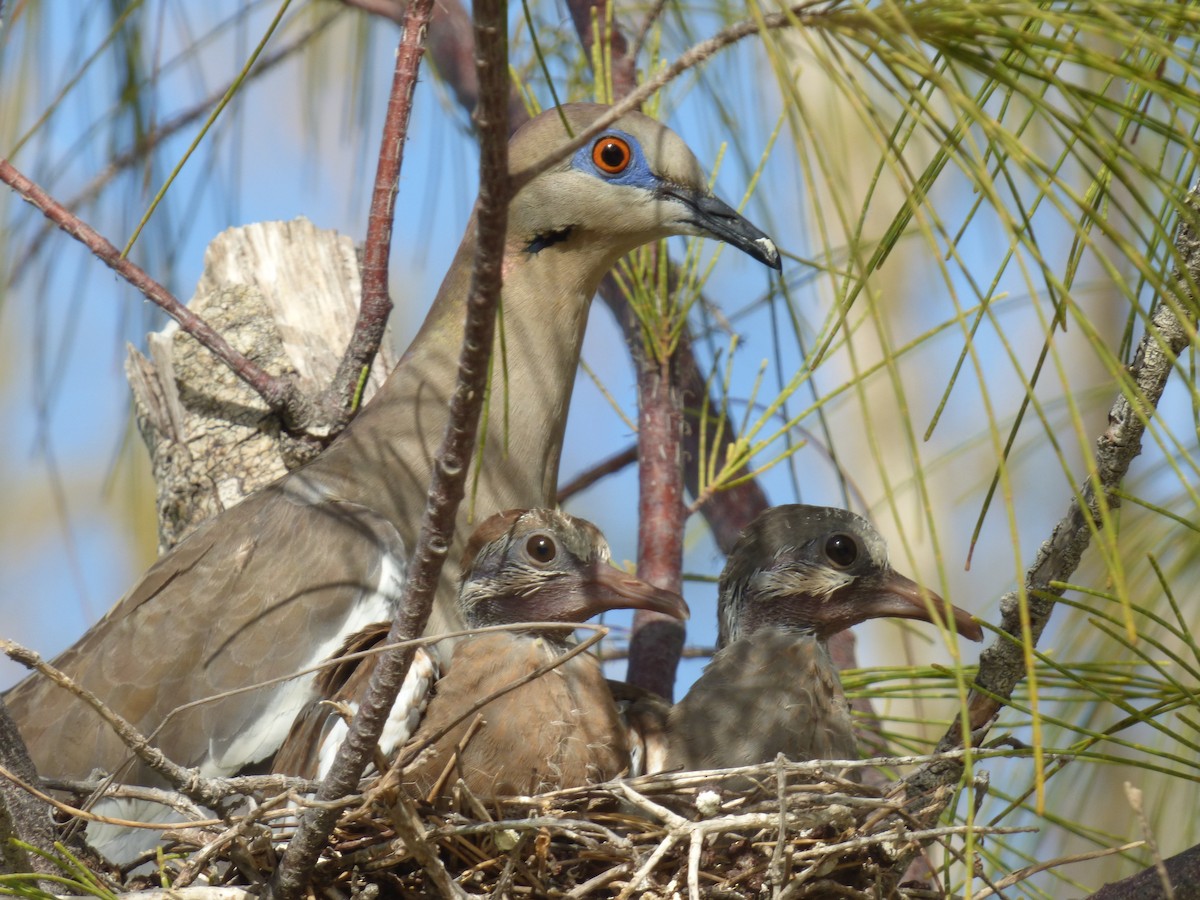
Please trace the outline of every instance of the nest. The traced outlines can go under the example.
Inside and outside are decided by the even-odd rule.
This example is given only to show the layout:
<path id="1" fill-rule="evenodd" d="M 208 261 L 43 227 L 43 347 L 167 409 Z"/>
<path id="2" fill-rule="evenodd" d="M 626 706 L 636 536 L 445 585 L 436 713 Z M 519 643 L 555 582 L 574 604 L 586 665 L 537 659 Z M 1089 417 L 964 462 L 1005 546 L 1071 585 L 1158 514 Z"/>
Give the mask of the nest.
<path id="1" fill-rule="evenodd" d="M 668 774 L 483 803 L 458 784 L 452 805 L 436 808 L 414 804 L 398 795 L 387 776 L 365 785 L 364 792 L 341 803 L 345 809 L 316 870 L 310 896 L 321 898 L 461 896 L 667 898 L 943 897 L 945 892 L 919 880 L 893 889 L 898 862 L 931 841 L 950 842 L 963 828 L 919 829 L 916 822 L 926 818 L 893 791 L 854 780 L 855 769 L 832 775 L 811 764 L 789 764 L 782 759 L 770 765 L 721 772 Z M 155 875 L 122 877 L 110 868 L 108 874 L 119 889 L 171 885 L 243 886 L 250 892 L 270 878 L 302 806 L 310 802 L 293 788 L 256 804 L 252 811 L 228 818 L 224 825 L 167 833 L 186 854 L 165 862 L 157 856 Z"/>

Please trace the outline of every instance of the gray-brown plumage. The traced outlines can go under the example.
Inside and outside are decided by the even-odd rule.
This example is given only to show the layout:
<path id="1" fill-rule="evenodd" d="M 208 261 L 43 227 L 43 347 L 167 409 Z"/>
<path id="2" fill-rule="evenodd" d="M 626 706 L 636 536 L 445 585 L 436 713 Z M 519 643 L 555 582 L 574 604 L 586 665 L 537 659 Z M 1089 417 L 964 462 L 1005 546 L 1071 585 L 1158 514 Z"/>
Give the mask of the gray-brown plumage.
<path id="1" fill-rule="evenodd" d="M 671 710 L 668 721 L 669 743 L 666 767 L 698 770 L 767 763 L 781 753 L 794 760 L 857 758 L 857 751 L 850 711 L 826 644 L 832 634 L 872 617 L 896 617 L 929 621 L 949 614 L 956 631 L 972 640 L 981 640 L 982 630 L 966 611 L 948 605 L 936 594 L 922 589 L 889 566 L 885 543 L 868 521 L 846 510 L 787 504 L 767 510 L 746 529 L 729 556 L 719 584 L 719 650 L 686 696 Z"/>
<path id="2" fill-rule="evenodd" d="M 156 730 L 175 707 L 299 671 L 328 658 L 353 634 L 371 623 L 392 618 L 420 522 L 433 457 L 446 428 L 448 401 L 454 385 L 475 241 L 474 217 L 420 331 L 387 382 L 342 435 L 319 457 L 206 524 L 152 567 L 126 597 L 54 663 L 146 733 Z M 491 403 L 472 482 L 474 508 L 544 507 L 554 501 L 563 432 L 590 301 L 602 277 L 620 257 L 642 244 L 673 234 L 715 236 L 778 269 L 779 255 L 768 237 L 710 194 L 704 172 L 679 136 L 643 115 L 630 113 L 584 148 L 529 181 L 511 200 L 501 305 L 506 353 L 497 357 Z M 159 730 L 155 742 L 172 760 L 212 776 L 229 775 L 271 758 L 314 691 L 310 676 L 191 708 Z M 35 676 L 10 691 L 5 698 L 41 772 L 82 778 L 95 767 L 116 771 L 131 755 L 96 715 L 76 698 Z M 515 134 L 508 149 L 514 173 L 537 163 L 570 138 L 584 130 L 608 109 L 579 103 L 539 115 Z M 443 579 L 429 631 L 436 634 L 460 626 L 451 580 Z M 156 784 L 154 775 L 139 764 L 121 774 L 125 781 Z M 460 547 L 470 530 L 464 503 L 454 547 Z"/>
<path id="3" fill-rule="evenodd" d="M 458 642 L 444 674 L 431 685 L 431 695 L 410 739 L 401 726 L 381 748 L 388 757 L 400 741 L 409 740 L 403 754 L 416 760 L 403 771 L 402 781 L 415 797 L 443 794 L 460 776 L 478 798 L 529 793 L 611 779 L 629 768 L 629 750 L 608 685 L 594 656 L 582 652 L 464 717 L 473 704 L 567 654 L 573 642 L 569 630 L 529 629 L 479 634 Z M 604 536 L 591 523 L 551 510 L 512 510 L 493 516 L 478 527 L 464 553 L 464 569 L 459 595 L 459 610 L 470 628 L 537 622 L 580 622 L 603 611 L 618 608 L 650 609 L 679 617 L 688 613 L 681 597 L 652 586 L 611 566 Z M 328 710 L 314 709 L 300 720 L 278 756 L 276 770 L 312 777 L 327 768 L 344 727 L 330 731 Z M 321 683 L 329 698 L 353 706 L 364 688 L 372 666 L 352 663 L 328 670 Z M 364 649 L 386 636 L 385 622 L 371 634 L 364 633 L 353 649 Z M 482 719 L 452 766 L 452 758 L 477 716 Z"/>

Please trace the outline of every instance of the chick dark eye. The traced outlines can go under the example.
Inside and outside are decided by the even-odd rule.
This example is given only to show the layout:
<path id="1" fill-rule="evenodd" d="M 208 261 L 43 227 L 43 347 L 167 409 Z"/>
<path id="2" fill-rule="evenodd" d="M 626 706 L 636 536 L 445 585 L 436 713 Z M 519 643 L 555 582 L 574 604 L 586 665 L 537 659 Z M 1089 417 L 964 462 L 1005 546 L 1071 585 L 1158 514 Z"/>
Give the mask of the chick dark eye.
<path id="1" fill-rule="evenodd" d="M 840 533 L 830 536 L 827 540 L 825 546 L 825 553 L 828 559 L 836 566 L 840 568 L 847 568 L 855 562 L 859 552 L 857 544 L 852 536 Z"/>
<path id="2" fill-rule="evenodd" d="M 551 562 L 557 556 L 557 547 L 552 538 L 544 534 L 535 534 L 528 539 L 526 545 L 526 551 L 529 557 L 535 562 L 543 564 Z"/>
<path id="3" fill-rule="evenodd" d="M 627 168 L 632 158 L 632 152 L 627 141 L 610 135 L 599 140 L 593 147 L 592 156 L 594 164 L 604 172 L 610 174 L 619 174 Z"/>

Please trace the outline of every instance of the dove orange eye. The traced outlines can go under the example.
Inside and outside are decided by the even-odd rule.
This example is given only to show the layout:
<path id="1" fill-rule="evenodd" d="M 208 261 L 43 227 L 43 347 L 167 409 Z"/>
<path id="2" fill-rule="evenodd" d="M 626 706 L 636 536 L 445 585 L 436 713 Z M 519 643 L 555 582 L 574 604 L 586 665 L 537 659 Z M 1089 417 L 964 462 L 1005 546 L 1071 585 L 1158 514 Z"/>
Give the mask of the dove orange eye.
<path id="1" fill-rule="evenodd" d="M 544 564 L 551 562 L 557 555 L 556 543 L 546 534 L 535 534 L 528 539 L 525 549 L 528 555 L 534 562 Z"/>
<path id="2" fill-rule="evenodd" d="M 856 561 L 858 554 L 858 547 L 853 537 L 840 533 L 828 537 L 825 547 L 825 553 L 828 559 L 836 566 L 840 568 L 848 568 Z"/>
<path id="3" fill-rule="evenodd" d="M 628 143 L 622 139 L 611 135 L 600 139 L 594 146 L 592 152 L 593 161 L 598 168 L 606 173 L 615 175 L 625 171 L 632 159 L 632 152 Z"/>

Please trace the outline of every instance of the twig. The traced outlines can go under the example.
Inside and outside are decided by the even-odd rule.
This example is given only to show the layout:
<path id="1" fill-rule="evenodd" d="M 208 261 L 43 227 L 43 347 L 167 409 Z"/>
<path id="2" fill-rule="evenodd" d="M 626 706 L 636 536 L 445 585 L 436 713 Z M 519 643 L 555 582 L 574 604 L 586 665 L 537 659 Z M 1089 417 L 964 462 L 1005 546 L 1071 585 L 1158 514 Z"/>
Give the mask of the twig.
<path id="1" fill-rule="evenodd" d="M 864 848 L 869 846 L 904 842 L 911 846 L 919 847 L 923 842 L 953 836 L 964 835 L 970 832 L 977 835 L 1000 835 L 1038 832 L 1037 827 L 1004 827 L 969 825 L 965 824 L 909 831 L 905 829 L 898 828 L 872 834 L 853 837 L 843 841 L 825 844 L 809 850 L 797 851 L 793 854 L 793 861 L 825 858 L 842 854 L 846 851 Z"/>
<path id="2" fill-rule="evenodd" d="M 458 766 L 458 762 L 466 748 L 484 722 L 482 714 L 477 713 L 475 717 L 464 733 L 454 751 L 450 756 L 442 773 L 426 796 L 425 800 L 430 806 L 434 803 L 454 771 Z"/>
<path id="3" fill-rule="evenodd" d="M 779 808 L 778 838 L 775 844 L 768 872 L 772 887 L 772 895 L 777 900 L 782 889 L 786 883 L 789 859 L 784 850 L 787 819 L 786 790 L 787 786 L 786 759 L 783 754 L 778 754 L 775 761 L 776 785 L 776 798 Z"/>
<path id="4" fill-rule="evenodd" d="M 4 159 L 0 159 L 0 181 L 10 186 L 24 199 L 44 214 L 52 223 L 87 247 L 95 256 L 168 314 L 190 335 L 221 360 L 240 378 L 261 396 L 271 410 L 282 415 L 291 427 L 302 428 L 312 420 L 312 407 L 292 378 L 272 376 L 236 350 L 216 331 L 134 263 L 123 257 L 115 246 L 83 221 L 61 205 Z"/>
<path id="5" fill-rule="evenodd" d="M 79 781 L 60 779 L 40 778 L 41 785 L 43 789 L 64 791 L 83 798 L 96 797 L 139 800 L 157 804 L 174 810 L 182 816 L 189 816 L 196 820 L 207 818 L 205 812 L 191 799 L 176 791 L 137 785 L 128 785 L 120 783 L 112 783 L 110 779 Z"/>
<path id="6" fill-rule="evenodd" d="M 475 258 L 456 387 L 452 398 L 445 436 L 436 458 L 427 504 L 389 641 L 412 638 L 422 633 L 429 616 L 439 575 L 447 553 L 477 431 L 494 337 L 495 312 L 499 297 L 508 201 L 506 96 L 508 89 L 506 6 L 497 0 L 477 0 L 474 6 L 481 91 L 481 171 Z M 332 800 L 354 791 L 375 745 L 413 657 L 413 650 L 395 650 L 381 655 L 358 713 L 318 794 L 318 800 Z M 265 894 L 275 900 L 295 900 L 305 891 L 312 871 L 338 816 L 332 811 L 314 810 L 306 812 Z"/>
<path id="7" fill-rule="evenodd" d="M 595 654 L 600 661 L 605 662 L 627 659 L 629 655 L 629 649 L 625 646 L 615 646 L 607 645 Z M 712 646 L 691 646 L 685 645 L 680 654 L 680 659 L 710 659 L 716 652 L 717 648 Z"/>
<path id="8" fill-rule="evenodd" d="M 410 763 L 427 747 L 431 746 L 455 728 L 469 717 L 478 712 L 493 701 L 539 678 L 584 652 L 607 636 L 607 630 L 602 626 L 585 626 L 597 629 L 595 633 L 572 647 L 568 651 L 549 660 L 522 676 L 496 689 L 473 703 L 451 721 L 419 742 L 412 742 L 405 746 L 403 756 L 398 758 L 393 768 L 402 768 Z M 573 629 L 579 626 L 569 625 Z"/>
<path id="9" fill-rule="evenodd" d="M 223 819 L 201 819 L 197 821 L 191 821 L 172 823 L 147 823 L 120 818 L 105 816 L 67 804 L 59 800 L 18 778 L 15 774 L 0 765 L 0 777 L 23 789 L 33 796 L 52 806 L 59 811 L 83 820 L 130 828 L 161 831 L 177 828 L 192 828 L 213 826 L 227 824 Z"/>
<path id="10" fill-rule="evenodd" d="M 213 805 L 224 795 L 214 787 L 212 780 L 203 778 L 196 769 L 187 769 L 170 760 L 127 720 L 108 707 L 100 698 L 52 665 L 43 661 L 38 654 L 6 639 L 0 638 L 0 649 L 13 660 L 41 674 L 76 696 L 93 709 L 136 756 L 183 794 L 205 805 Z"/>
<path id="11" fill-rule="evenodd" d="M 260 823 L 288 798 L 286 794 L 274 797 L 238 818 L 230 827 L 200 848 L 197 852 L 189 857 L 187 863 L 174 879 L 174 886 L 180 887 L 189 885 L 199 876 L 204 867 L 219 851 L 239 837 L 245 834 L 255 825 Z"/>
<path id="12" fill-rule="evenodd" d="M 434 847 L 425 837 L 421 822 L 411 802 L 407 797 L 401 795 L 390 808 L 392 822 L 397 834 L 404 840 L 405 846 L 422 867 L 439 890 L 440 895 L 444 898 L 466 897 L 466 893 L 450 876 Z"/>
<path id="13" fill-rule="evenodd" d="M 369 367 L 378 350 L 392 307 L 388 284 L 389 266 L 396 199 L 414 93 L 433 6 L 433 0 L 411 0 L 406 11 L 385 119 L 368 217 L 367 232 L 361 267 L 362 297 L 353 333 L 332 382 L 323 396 L 323 405 L 331 414 L 340 413 L 347 419 L 353 411 L 352 403 L 362 372 Z"/>
<path id="14" fill-rule="evenodd" d="M 632 803 L 640 809 L 665 824 L 674 831 L 683 832 L 692 824 L 688 820 L 666 808 L 650 800 L 638 792 L 627 782 L 617 782 L 617 789 Z"/>
<path id="15" fill-rule="evenodd" d="M 626 873 L 630 867 L 630 863 L 623 862 L 578 885 L 564 895 L 567 900 L 578 900 L 582 898 L 592 896 L 594 892 L 616 880 Z M 628 896 L 628 886 L 618 896 L 617 900 L 621 900 Z"/>
<path id="16" fill-rule="evenodd" d="M 699 879 L 700 861 L 705 833 L 703 829 L 697 829 L 692 832 L 689 845 L 687 878 L 690 900 L 700 900 Z"/>
<path id="17" fill-rule="evenodd" d="M 1116 847 L 1102 849 L 1058 858 L 1037 863 L 1014 872 L 996 882 L 994 886 L 985 888 L 972 895 L 976 900 L 983 900 L 1038 873 L 1062 866 L 1088 861 L 1139 848 L 1144 845 L 1144 841 L 1135 841 Z"/>
<path id="18" fill-rule="evenodd" d="M 462 836 L 482 834 L 494 834 L 498 832 L 511 830 L 532 831 L 551 828 L 567 833 L 576 832 L 580 834 L 593 832 L 600 836 L 603 841 L 619 849 L 628 849 L 631 843 L 628 839 L 593 821 L 553 816 L 529 817 L 505 819 L 461 825 L 436 827 L 431 833 L 431 837 Z"/>
<path id="19" fill-rule="evenodd" d="M 719 51 L 748 37 L 764 31 L 805 24 L 806 20 L 825 16 L 824 10 L 812 8 L 821 6 L 826 0 L 806 0 L 782 12 L 767 14 L 756 20 L 748 20 L 726 27 L 712 37 L 691 47 L 653 77 L 613 105 L 609 112 L 600 117 L 591 125 L 552 153 L 514 174 L 512 178 L 512 190 L 517 191 L 531 180 L 588 144 L 620 118 L 628 113 L 637 109 L 649 98 L 684 73 L 705 63 Z"/>
<path id="20" fill-rule="evenodd" d="M 1003 634 L 981 653 L 977 683 L 980 689 L 970 696 L 968 726 L 975 741 L 987 727 L 1026 674 L 1022 614 L 1027 613 L 1030 639 L 1035 646 L 1049 620 L 1057 598 L 1061 596 L 1091 540 L 1119 504 L 1118 491 L 1134 458 L 1140 453 L 1145 429 L 1165 388 L 1176 359 L 1195 336 L 1195 286 L 1200 280 L 1200 241 L 1195 224 L 1200 205 L 1200 186 L 1192 188 L 1180 209 L 1181 220 L 1174 243 L 1184 272 L 1176 272 L 1175 294 L 1158 298 L 1122 388 L 1109 411 L 1107 430 L 1096 441 L 1096 470 L 1088 476 L 1027 572 L 1022 591 L 1009 592 L 1001 601 Z M 918 796 L 930 793 L 941 786 L 957 782 L 963 770 L 962 760 L 947 760 L 924 765 L 904 781 Z M 958 747 L 963 743 L 963 725 L 960 713 L 937 746 L 940 752 Z"/>
<path id="21" fill-rule="evenodd" d="M 666 854 L 674 845 L 677 839 L 674 834 L 668 833 L 642 865 L 629 883 L 618 896 L 616 900 L 627 900 L 641 885 Z"/>
<path id="22" fill-rule="evenodd" d="M 1124 782 L 1124 790 L 1128 801 L 1137 816 L 1144 837 L 1144 841 L 1152 856 L 1154 867 L 1158 874 L 1163 892 L 1166 900 L 1175 900 L 1175 892 L 1158 846 L 1154 838 L 1152 829 L 1145 813 L 1142 792 L 1129 782 Z"/>

